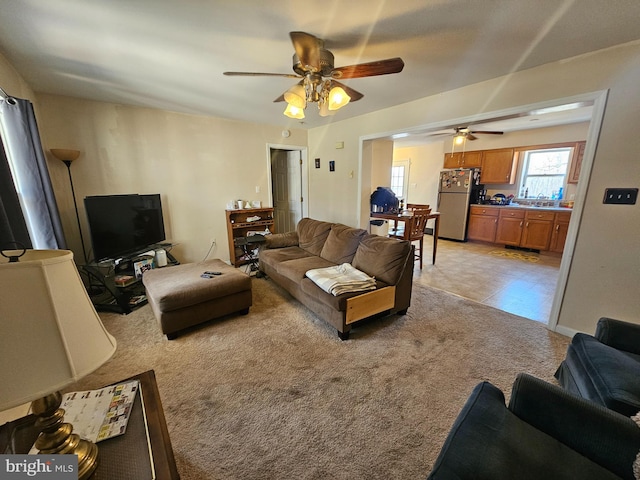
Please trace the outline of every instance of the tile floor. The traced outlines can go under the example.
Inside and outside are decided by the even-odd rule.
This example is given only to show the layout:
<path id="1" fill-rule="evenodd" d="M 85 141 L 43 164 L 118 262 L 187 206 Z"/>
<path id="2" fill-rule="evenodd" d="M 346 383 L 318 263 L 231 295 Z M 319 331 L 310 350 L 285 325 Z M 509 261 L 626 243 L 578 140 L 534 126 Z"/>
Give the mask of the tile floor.
<path id="1" fill-rule="evenodd" d="M 556 286 L 561 258 L 559 254 L 539 254 L 510 249 L 506 249 L 502 246 L 470 242 L 458 242 L 439 239 L 438 244 L 436 264 L 431 264 L 433 237 L 425 234 L 424 241 L 425 255 L 423 269 L 419 270 L 419 263 L 415 263 L 414 281 L 456 294 L 505 311 L 544 323 L 548 322 Z M 537 263 L 525 259 L 495 255 L 490 252 L 513 254 L 520 256 L 538 258 Z"/>

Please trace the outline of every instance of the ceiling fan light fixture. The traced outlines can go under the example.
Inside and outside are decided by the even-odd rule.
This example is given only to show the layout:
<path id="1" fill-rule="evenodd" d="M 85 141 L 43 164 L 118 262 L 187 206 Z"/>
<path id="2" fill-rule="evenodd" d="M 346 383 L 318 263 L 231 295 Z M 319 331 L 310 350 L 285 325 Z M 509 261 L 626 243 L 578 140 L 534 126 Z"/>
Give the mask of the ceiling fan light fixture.
<path id="1" fill-rule="evenodd" d="M 297 119 L 301 119 L 305 118 L 304 112 L 304 108 L 301 108 L 296 106 L 289 103 L 286 108 L 283 114 L 290 118 Z"/>
<path id="2" fill-rule="evenodd" d="M 331 116 L 329 115 L 333 115 L 337 112 L 329 109 L 328 102 L 326 101 L 321 101 L 318 106 L 319 106 L 319 115 L 322 117 Z"/>
<path id="3" fill-rule="evenodd" d="M 453 140 L 455 145 L 461 145 L 465 142 L 466 138 L 466 134 L 464 133 L 458 133 L 454 136 Z"/>
<path id="4" fill-rule="evenodd" d="M 334 86 L 330 91 L 328 97 L 328 106 L 329 110 L 337 110 L 348 104 L 351 99 L 351 97 L 346 93 L 344 89 L 338 86 Z"/>
<path id="5" fill-rule="evenodd" d="M 296 84 L 287 90 L 284 94 L 284 98 L 287 103 L 303 110 L 306 106 L 306 95 L 305 88 L 300 84 Z"/>

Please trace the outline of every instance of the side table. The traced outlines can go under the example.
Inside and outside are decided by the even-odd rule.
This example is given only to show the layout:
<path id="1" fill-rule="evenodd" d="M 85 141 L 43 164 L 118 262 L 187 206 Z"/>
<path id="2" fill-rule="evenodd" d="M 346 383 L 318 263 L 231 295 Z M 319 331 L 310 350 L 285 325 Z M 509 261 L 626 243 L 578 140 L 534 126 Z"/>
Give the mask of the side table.
<path id="1" fill-rule="evenodd" d="M 136 397 L 125 434 L 98 443 L 99 452 L 98 466 L 90 480 L 176 480 L 180 478 L 176 465 L 157 386 L 154 371 L 150 370 L 116 383 L 132 380 L 139 380 L 140 386 L 139 393 Z M 34 426 L 35 418 L 32 414 L 0 426 L 0 454 L 27 453 L 35 441 L 39 433 Z"/>

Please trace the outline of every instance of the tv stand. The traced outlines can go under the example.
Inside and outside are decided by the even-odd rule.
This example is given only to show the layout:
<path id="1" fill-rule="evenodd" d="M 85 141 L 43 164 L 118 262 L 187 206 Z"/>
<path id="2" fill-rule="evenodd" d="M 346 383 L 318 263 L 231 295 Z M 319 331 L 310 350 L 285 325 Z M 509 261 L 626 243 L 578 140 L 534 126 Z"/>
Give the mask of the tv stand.
<path id="1" fill-rule="evenodd" d="M 140 278 L 135 278 L 134 265 L 137 261 L 149 258 L 136 253 L 118 259 L 118 263 L 114 260 L 99 262 L 92 262 L 79 268 L 86 282 L 88 293 L 97 311 L 104 311 L 125 314 L 131 313 L 134 309 L 147 303 L 144 287 Z M 177 259 L 167 250 L 167 267 L 180 264 Z M 150 246 L 143 251 L 153 250 L 170 247 L 170 243 Z M 133 278 L 118 285 L 115 281 L 127 275 Z"/>

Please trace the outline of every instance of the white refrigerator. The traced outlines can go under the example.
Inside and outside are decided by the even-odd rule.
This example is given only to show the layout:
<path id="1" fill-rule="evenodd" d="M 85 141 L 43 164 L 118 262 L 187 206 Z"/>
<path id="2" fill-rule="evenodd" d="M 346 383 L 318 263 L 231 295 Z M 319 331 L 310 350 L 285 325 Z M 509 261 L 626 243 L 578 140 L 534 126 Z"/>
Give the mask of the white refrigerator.
<path id="1" fill-rule="evenodd" d="M 440 172 L 440 178 L 438 190 L 438 201 L 437 210 L 440 214 L 439 225 L 439 238 L 443 238 L 462 241 L 466 241 L 466 233 L 470 203 L 477 203 L 479 191 L 484 187 L 479 184 L 480 176 L 480 169 L 457 169 L 455 170 L 444 170 Z"/>

